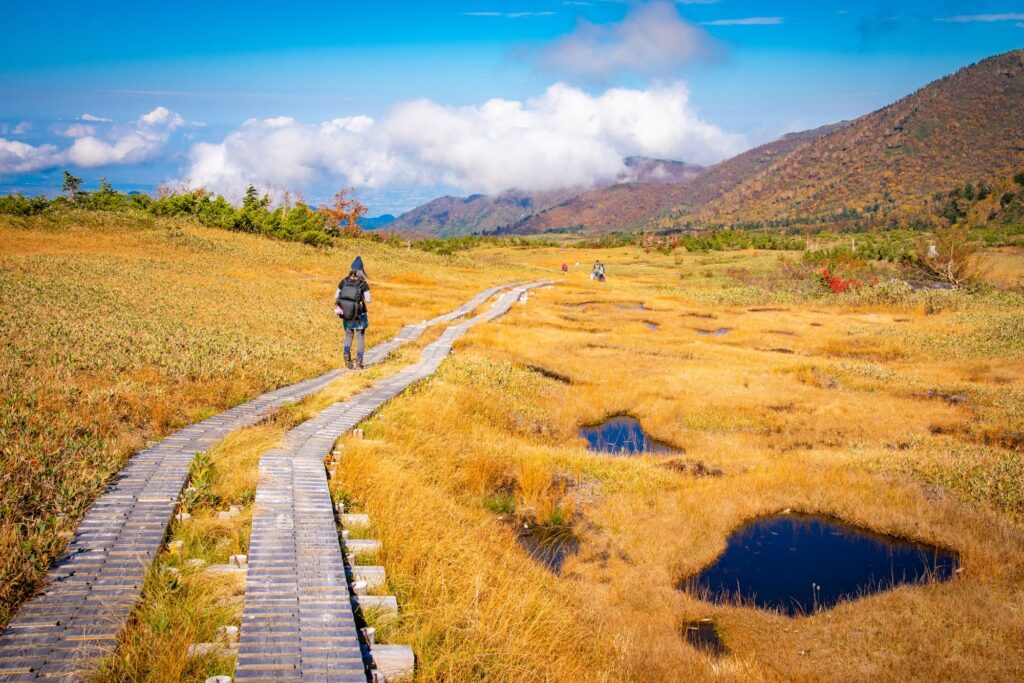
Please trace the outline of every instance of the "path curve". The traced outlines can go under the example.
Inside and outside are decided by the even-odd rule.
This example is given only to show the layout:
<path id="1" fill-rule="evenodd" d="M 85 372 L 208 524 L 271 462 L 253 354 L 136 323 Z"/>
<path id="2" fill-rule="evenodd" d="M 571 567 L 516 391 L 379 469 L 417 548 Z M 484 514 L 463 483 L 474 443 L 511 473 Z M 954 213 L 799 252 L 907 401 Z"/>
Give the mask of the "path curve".
<path id="1" fill-rule="evenodd" d="M 102 657 L 111 653 L 141 592 L 145 575 L 159 551 L 196 453 L 206 450 L 236 430 L 256 424 L 287 403 L 296 402 L 322 389 L 347 371 L 338 369 L 262 395 L 203 421 L 184 428 L 132 456 L 105 491 L 87 511 L 67 549 L 49 573 L 42 592 L 24 604 L 0 635 L 0 683 L 33 681 L 42 678 L 77 680 L 84 678 Z M 512 283 L 489 288 L 449 313 L 402 328 L 394 337 L 367 350 L 366 365 L 378 363 L 399 346 L 417 340 L 427 328 L 466 316 L 497 293 L 520 284 Z"/>
<path id="2" fill-rule="evenodd" d="M 345 401 L 336 403 L 287 433 L 282 445 L 261 456 L 250 542 L 239 652 L 234 679 L 240 682 L 272 681 L 279 682 L 321 681 L 366 682 L 368 677 L 359 638 L 324 462 L 338 438 L 377 411 L 386 402 L 410 386 L 432 375 L 451 351 L 453 343 L 475 325 L 503 316 L 529 289 L 551 283 L 539 282 L 518 287 L 502 295 L 487 311 L 445 330 L 438 340 L 424 347 L 420 360 Z"/>

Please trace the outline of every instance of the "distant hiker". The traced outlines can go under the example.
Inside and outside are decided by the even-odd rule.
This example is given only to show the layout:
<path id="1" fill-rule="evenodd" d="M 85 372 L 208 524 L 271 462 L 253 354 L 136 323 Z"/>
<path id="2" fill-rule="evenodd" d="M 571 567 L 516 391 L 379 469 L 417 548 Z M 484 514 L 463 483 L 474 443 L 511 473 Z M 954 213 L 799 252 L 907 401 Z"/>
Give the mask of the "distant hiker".
<path id="1" fill-rule="evenodd" d="M 367 305 L 371 300 L 370 289 L 361 257 L 357 256 L 351 266 L 349 275 L 340 282 L 335 294 L 335 312 L 343 321 L 345 335 L 343 348 L 345 364 L 348 369 L 362 369 L 365 345 L 365 331 L 368 327 Z M 352 358 L 351 349 L 354 336 L 357 336 L 357 354 L 355 364 Z"/>
<path id="2" fill-rule="evenodd" d="M 563 263 L 561 267 L 561 269 L 563 273 L 567 273 L 569 269 L 568 265 L 567 263 Z"/>
<path id="3" fill-rule="evenodd" d="M 592 280 L 603 281 L 605 280 L 605 267 L 599 260 L 595 261 L 595 262 L 591 277 Z"/>

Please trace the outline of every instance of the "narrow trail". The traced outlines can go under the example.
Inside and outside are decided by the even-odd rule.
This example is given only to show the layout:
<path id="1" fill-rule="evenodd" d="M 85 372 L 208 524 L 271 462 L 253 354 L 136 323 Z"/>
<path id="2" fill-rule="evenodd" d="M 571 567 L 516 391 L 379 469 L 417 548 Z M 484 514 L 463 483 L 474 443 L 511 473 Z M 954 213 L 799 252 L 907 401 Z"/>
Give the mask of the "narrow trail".
<path id="1" fill-rule="evenodd" d="M 142 590 L 144 578 L 161 547 L 196 452 L 205 451 L 235 431 L 264 421 L 278 408 L 316 393 L 347 371 L 339 369 L 267 393 L 199 423 L 188 426 L 132 456 L 102 495 L 88 510 L 62 557 L 49 572 L 44 590 L 24 604 L 0 635 L 0 683 L 32 681 L 43 678 L 78 680 L 86 678 L 101 658 L 111 653 Z M 366 365 L 378 364 L 399 346 L 417 340 L 427 328 L 466 316 L 494 295 L 519 283 L 512 283 L 489 288 L 451 312 L 420 323 L 405 326 L 392 338 L 367 350 Z M 382 396 L 396 386 L 391 377 L 370 391 L 380 391 Z M 402 389 L 396 389 L 380 401 L 386 400 Z"/>
<path id="2" fill-rule="evenodd" d="M 355 599 L 350 590 L 324 463 L 336 440 L 409 386 L 432 375 L 452 349 L 452 344 L 472 327 L 505 314 L 526 290 L 549 283 L 539 282 L 518 287 L 502 295 L 488 310 L 445 330 L 438 340 L 425 347 L 419 361 L 344 402 L 336 403 L 288 433 L 281 447 L 267 452 L 261 458 L 249 552 L 239 651 L 235 674 L 235 681 L 367 681 L 368 676 L 355 618 Z"/>

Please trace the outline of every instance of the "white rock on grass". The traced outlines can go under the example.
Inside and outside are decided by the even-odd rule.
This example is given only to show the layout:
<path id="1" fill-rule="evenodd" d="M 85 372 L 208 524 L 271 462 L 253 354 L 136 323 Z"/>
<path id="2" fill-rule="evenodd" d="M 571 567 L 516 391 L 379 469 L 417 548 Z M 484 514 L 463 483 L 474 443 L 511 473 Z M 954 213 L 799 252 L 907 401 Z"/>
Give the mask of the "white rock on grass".
<path id="1" fill-rule="evenodd" d="M 226 625 L 218 628 L 216 632 L 219 641 L 233 642 L 238 639 L 239 628 L 236 626 L 230 625 Z"/>

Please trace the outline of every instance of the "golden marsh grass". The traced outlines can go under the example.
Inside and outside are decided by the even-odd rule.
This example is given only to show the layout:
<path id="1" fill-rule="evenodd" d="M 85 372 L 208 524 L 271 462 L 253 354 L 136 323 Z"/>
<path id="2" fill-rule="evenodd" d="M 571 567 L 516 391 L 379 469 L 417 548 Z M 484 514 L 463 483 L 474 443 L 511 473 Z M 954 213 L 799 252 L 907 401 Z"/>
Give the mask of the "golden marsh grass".
<path id="1" fill-rule="evenodd" d="M 307 376 L 338 363 L 337 330 L 325 301 L 355 248 L 368 253 L 380 308 L 371 337 L 451 308 L 488 284 L 543 275 L 563 277 L 556 288 L 535 291 L 504 319 L 472 329 L 435 376 L 395 400 L 364 425 L 367 439 L 346 438 L 331 481 L 333 492 L 370 515 L 400 616 L 377 624 L 380 641 L 412 644 L 421 680 L 1019 680 L 1024 670 L 1024 474 L 1020 462 L 1024 424 L 1024 322 L 1019 294 L 926 292 L 822 298 L 757 285 L 777 272 L 779 255 L 768 253 L 656 254 L 634 249 L 601 250 L 483 248 L 451 260 L 359 242 L 328 252 L 155 221 L 141 226 L 13 224 L 1 229 L 4 292 L 4 342 L 15 351 L 3 369 L 5 392 L 5 472 L 22 472 L 4 487 L 4 546 L 35 560 L 30 570 L 3 568 L 18 580 L 5 598 L 13 606 L 38 576 L 106 477 L 143 441 L 279 383 Z M 702 601 L 675 586 L 714 561 L 732 532 L 749 519 L 786 510 L 829 514 L 871 530 L 949 547 L 959 553 L 964 571 L 948 582 L 894 589 L 800 618 Z M 349 378 L 260 426 L 230 437 L 207 454 L 213 473 L 192 519 L 171 529 L 195 557 L 221 562 L 246 544 L 248 512 L 224 524 L 213 512 L 220 506 L 250 502 L 255 460 L 287 427 L 416 357 L 411 347 L 385 367 Z M 174 661 L 188 644 L 210 639 L 212 629 L 239 617 L 238 588 L 214 586 L 183 572 L 181 589 L 153 579 L 160 565 L 181 560 L 162 556 L 120 651 L 104 670 L 104 680 L 137 680 L 147 661 Z M 675 456 L 614 457 L 588 452 L 576 429 L 621 412 L 633 415 L 651 437 L 679 448 Z M 581 544 L 557 575 L 529 556 L 515 539 L 523 523 L 568 527 Z M 712 617 L 730 652 L 714 659 L 688 646 L 679 633 L 685 621 Z M 46 302 L 70 290 L 98 312 L 94 321 L 48 322 Z M 195 680 L 231 663 L 177 663 L 152 680 Z M 1024 270 L 1021 255 L 1001 254 L 997 271 L 1010 282 Z M 608 264 L 609 282 L 595 284 L 585 277 L 595 257 Z M 158 281 L 168 284 L 154 307 L 144 291 Z"/>

